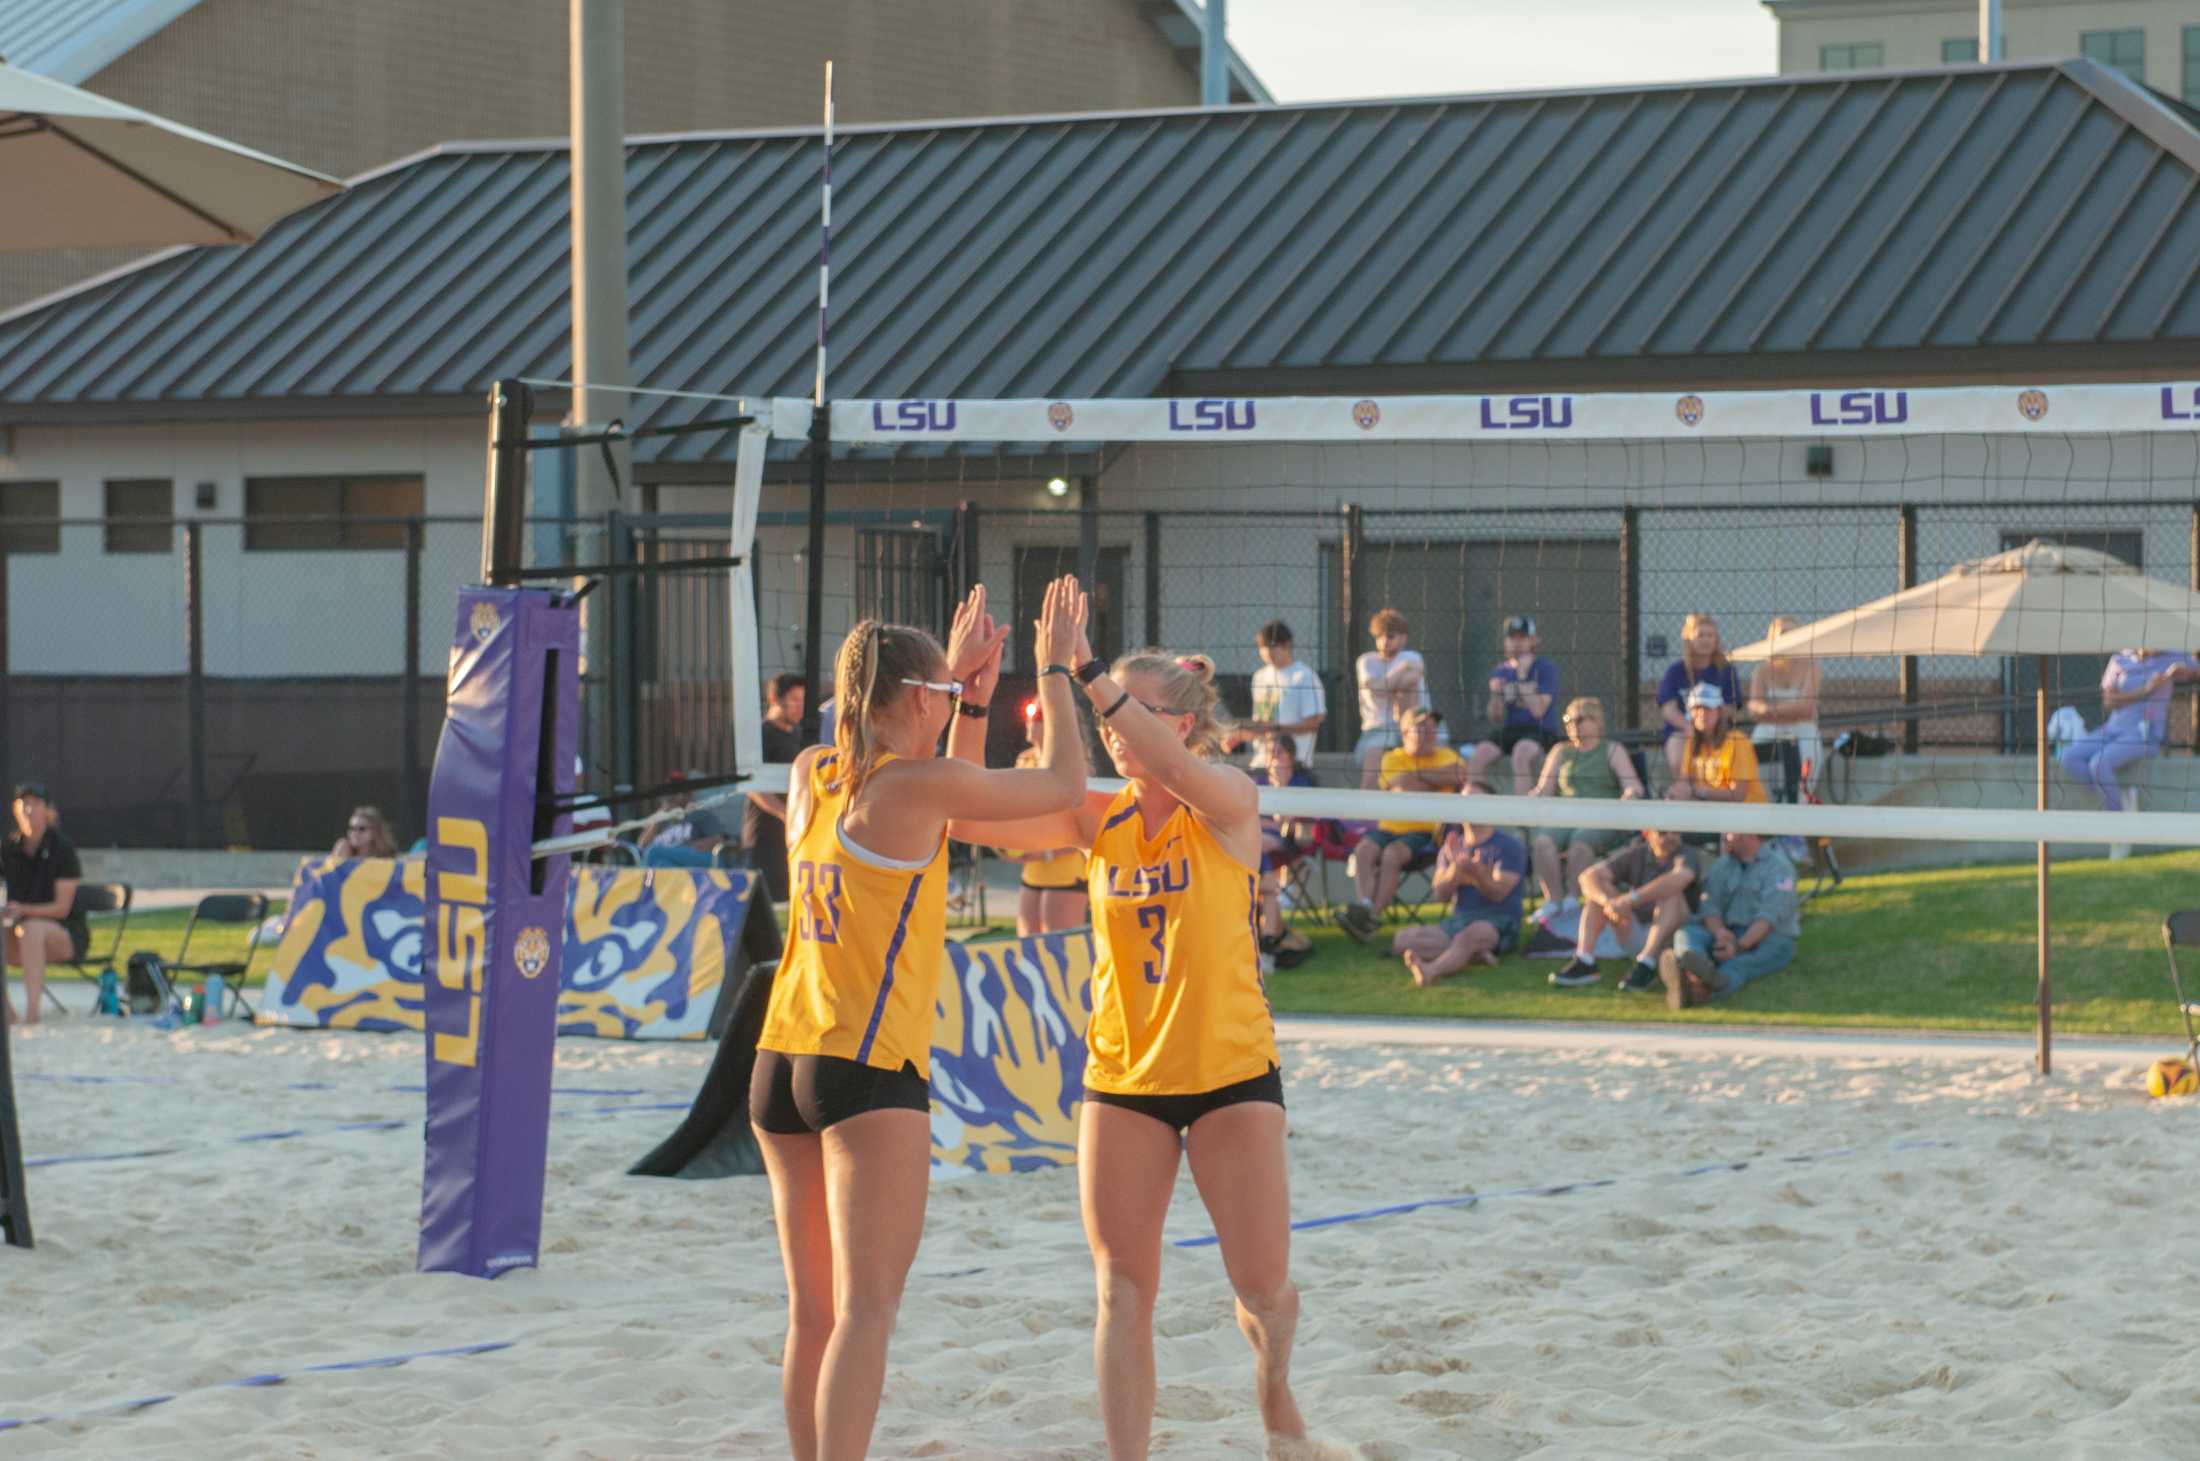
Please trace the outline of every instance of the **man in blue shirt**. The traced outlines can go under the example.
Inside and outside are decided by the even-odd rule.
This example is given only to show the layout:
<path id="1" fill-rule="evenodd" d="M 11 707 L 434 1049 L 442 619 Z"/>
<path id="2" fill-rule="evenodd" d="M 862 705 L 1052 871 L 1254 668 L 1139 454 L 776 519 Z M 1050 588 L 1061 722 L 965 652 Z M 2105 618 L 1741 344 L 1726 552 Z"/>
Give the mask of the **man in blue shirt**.
<path id="1" fill-rule="evenodd" d="M 1516 945 L 1520 929 L 1528 854 L 1519 838 L 1492 825 L 1469 821 L 1449 832 L 1439 850 L 1432 891 L 1452 900 L 1452 912 L 1440 925 L 1405 928 L 1394 936 L 1392 952 L 1400 957 L 1418 985 L 1427 987 L 1476 963 L 1493 965 Z M 1461 788 L 1462 796 L 1489 795 L 1488 784 L 1469 778 Z"/>
<path id="2" fill-rule="evenodd" d="M 1559 722 L 1560 672 L 1555 663 L 1538 655 L 1539 639 L 1536 622 L 1528 615 L 1515 615 L 1506 621 L 1503 643 L 1506 657 L 1489 672 L 1487 714 L 1495 738 L 1476 745 L 1468 761 L 1471 773 L 1486 776 L 1499 759 L 1511 760 L 1514 795 L 1526 796 L 1534 785 L 1543 755 L 1561 738 Z"/>
<path id="3" fill-rule="evenodd" d="M 1794 958 L 1800 933 L 1800 907 L 1795 870 L 1784 853 L 1753 833 L 1727 833 L 1723 854 L 1712 867 L 1693 920 L 1675 933 L 1671 947 L 1660 958 L 1659 973 L 1666 990 L 1668 1007 L 1678 1011 L 1733 994 L 1747 983 L 1783 968 Z"/>

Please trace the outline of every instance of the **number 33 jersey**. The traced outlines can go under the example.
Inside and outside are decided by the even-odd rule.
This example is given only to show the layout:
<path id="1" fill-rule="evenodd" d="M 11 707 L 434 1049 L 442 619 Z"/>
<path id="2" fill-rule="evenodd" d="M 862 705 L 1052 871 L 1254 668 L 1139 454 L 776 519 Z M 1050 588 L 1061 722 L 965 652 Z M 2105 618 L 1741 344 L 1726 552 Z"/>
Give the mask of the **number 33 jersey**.
<path id="1" fill-rule="evenodd" d="M 840 830 L 849 799 L 846 785 L 833 785 L 842 758 L 830 751 L 816 758 L 811 771 L 812 813 L 789 850 L 789 928 L 759 1041 L 760 1048 L 791 1055 L 827 1055 L 897 1072 L 908 1062 L 927 1079 L 937 985 L 945 961 L 946 839 L 928 860 L 912 864 L 881 857 L 849 841 Z M 872 775 L 894 758 L 883 755 Z"/>
<path id="2" fill-rule="evenodd" d="M 1261 1075 L 1279 1061 L 1259 967 L 1257 941 L 1257 873 L 1229 855 L 1207 827 L 1181 804 L 1151 838 L 1145 836 L 1133 793 L 1128 787 L 1108 804 L 1091 851 L 1088 878 L 1096 957 L 1084 1084 L 1089 1089 L 1120 1095 L 1196 1095 Z"/>

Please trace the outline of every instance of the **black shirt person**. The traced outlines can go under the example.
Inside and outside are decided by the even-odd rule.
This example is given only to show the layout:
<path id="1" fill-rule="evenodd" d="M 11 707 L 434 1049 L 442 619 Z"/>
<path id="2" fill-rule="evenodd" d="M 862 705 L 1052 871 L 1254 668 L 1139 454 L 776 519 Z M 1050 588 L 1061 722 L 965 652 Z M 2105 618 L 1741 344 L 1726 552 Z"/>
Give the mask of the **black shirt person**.
<path id="1" fill-rule="evenodd" d="M 741 840 L 747 867 L 762 874 L 774 902 L 784 903 L 788 896 L 788 879 L 784 796 L 750 791 L 745 804 Z M 806 704 L 806 683 L 796 673 L 776 674 L 768 684 L 768 705 L 762 726 L 762 749 L 765 763 L 791 765 L 803 747 L 800 731 Z"/>
<path id="2" fill-rule="evenodd" d="M 39 1024 L 46 964 L 81 958 L 89 942 L 87 921 L 74 907 L 75 892 L 83 874 L 77 851 L 55 826 L 55 814 L 42 783 L 26 782 L 15 786 L 12 809 L 15 829 L 0 845 L 0 877 L 5 880 L 7 901 L 0 915 L 5 923 L 5 962 L 22 968 L 28 1008 L 23 1024 Z"/>

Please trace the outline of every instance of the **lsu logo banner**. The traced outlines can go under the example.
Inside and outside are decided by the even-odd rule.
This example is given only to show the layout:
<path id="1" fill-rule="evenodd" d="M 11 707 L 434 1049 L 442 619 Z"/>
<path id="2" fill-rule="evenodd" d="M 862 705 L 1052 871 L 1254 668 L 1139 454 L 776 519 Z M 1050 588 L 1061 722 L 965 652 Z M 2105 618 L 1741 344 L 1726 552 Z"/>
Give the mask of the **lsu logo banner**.
<path id="1" fill-rule="evenodd" d="M 633 1039 L 701 1039 L 753 895 L 753 876 L 740 870 L 574 868 L 567 898 L 557 1033 Z M 390 1031 L 423 1029 L 425 863 L 408 859 L 308 860 L 301 864 L 257 1022 L 285 1026 Z M 515 938 L 514 961 L 524 978 L 548 967 L 548 931 L 528 926 Z"/>
<path id="2" fill-rule="evenodd" d="M 1075 1106 L 1081 1098 L 1094 952 L 1089 928 L 1019 940 L 948 945 L 948 966 L 940 986 L 931 1054 L 932 1158 L 935 1167 L 1002 1173 L 1072 1163 L 1075 1152 Z"/>

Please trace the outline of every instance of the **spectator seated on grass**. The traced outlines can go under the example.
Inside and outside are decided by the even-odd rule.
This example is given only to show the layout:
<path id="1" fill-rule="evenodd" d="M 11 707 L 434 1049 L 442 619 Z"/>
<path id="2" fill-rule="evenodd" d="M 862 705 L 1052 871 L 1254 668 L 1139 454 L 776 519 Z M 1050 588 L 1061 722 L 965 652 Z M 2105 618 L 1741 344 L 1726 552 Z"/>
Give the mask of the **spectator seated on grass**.
<path id="1" fill-rule="evenodd" d="M 1715 616 L 1700 611 L 1685 617 L 1682 632 L 1682 656 L 1666 668 L 1655 697 L 1663 725 L 1663 748 L 1669 771 L 1676 779 L 1682 775 L 1684 750 L 1690 726 L 1686 701 L 1690 690 L 1697 685 L 1712 685 L 1721 692 L 1721 703 L 1733 707 L 1743 700 L 1738 673 L 1725 654 Z"/>
<path id="2" fill-rule="evenodd" d="M 1560 988 L 1587 987 L 1601 981 L 1595 951 L 1608 928 L 1621 948 L 1633 956 L 1633 966 L 1617 987 L 1622 992 L 1641 993 L 1659 987 L 1659 957 L 1687 923 L 1700 896 L 1709 859 L 1700 850 L 1686 846 L 1678 833 L 1651 829 L 1584 871 L 1579 882 L 1582 913 L 1575 957 L 1548 978 Z"/>
<path id="3" fill-rule="evenodd" d="M 1440 827 L 1434 822 L 1384 819 L 1354 849 L 1353 863 L 1357 900 L 1339 912 L 1338 922 L 1348 935 L 1363 943 L 1374 934 L 1379 919 L 1395 898 L 1401 881 L 1409 866 L 1424 865 L 1434 857 Z M 1381 787 L 1388 791 L 1455 792 L 1465 779 L 1465 765 L 1455 751 L 1438 743 L 1439 713 L 1425 708 L 1407 712 L 1402 725 L 1403 745 L 1384 754 L 1380 764 Z"/>
<path id="4" fill-rule="evenodd" d="M 1314 848 L 1318 824 L 1312 820 L 1265 816 L 1261 818 L 1262 847 L 1259 889 L 1259 945 L 1262 952 L 1274 957 L 1278 969 L 1289 969 L 1304 961 L 1313 950 L 1305 933 L 1285 927 L 1281 914 L 1281 890 L 1285 871 Z M 1299 760 L 1296 742 L 1291 734 L 1271 733 L 1263 738 L 1261 767 L 1256 773 L 1255 782 L 1278 787 L 1313 787 L 1317 782 Z"/>
<path id="5" fill-rule="evenodd" d="M 1433 883 L 1435 895 L 1452 899 L 1451 911 L 1439 925 L 1404 928 L 1393 937 L 1392 952 L 1402 960 L 1417 986 L 1428 987 L 1475 964 L 1494 965 L 1518 943 L 1528 862 L 1527 850 L 1516 836 L 1493 825 L 1475 822 L 1470 809 L 1462 825 L 1449 831 L 1438 853 Z M 1489 794 L 1487 783 L 1469 779 L 1460 790 L 1469 797 Z"/>
<path id="6" fill-rule="evenodd" d="M 41 782 L 23 782 L 14 787 L 12 810 L 15 830 L 0 845 L 0 878 L 5 880 L 7 901 L 1 913 L 6 963 L 22 969 L 27 1011 L 21 1022 L 26 1025 L 40 1024 L 47 963 L 80 961 L 89 943 L 88 920 L 75 906 L 75 895 L 83 874 L 77 850 L 58 828 L 59 815 Z"/>
<path id="7" fill-rule="evenodd" d="M 1801 929 L 1796 872 L 1784 853 L 1753 833 L 1726 833 L 1721 856 L 1711 868 L 1694 918 L 1675 933 L 1672 944 L 1659 960 L 1659 975 L 1665 987 L 1668 1007 L 1678 1011 L 1728 996 L 1750 982 L 1785 967 L 1795 956 Z"/>
<path id="8" fill-rule="evenodd" d="M 1493 739 L 1476 744 L 1469 758 L 1470 775 L 1487 778 L 1499 759 L 1510 760 L 1513 795 L 1527 795 L 1537 778 L 1540 760 L 1560 740 L 1559 718 L 1560 672 L 1555 663 L 1538 655 L 1539 639 L 1534 619 L 1517 614 L 1506 621 L 1503 640 L 1505 657 L 1489 672 L 1487 717 L 1493 727 Z"/>
<path id="9" fill-rule="evenodd" d="M 1406 618 L 1394 608 L 1383 608 L 1373 615 L 1368 626 L 1377 648 L 1358 657 L 1355 667 L 1361 730 L 1354 752 L 1355 764 L 1360 768 L 1362 788 L 1380 787 L 1383 754 L 1402 745 L 1405 716 L 1432 707 L 1421 654 L 1407 647 L 1409 628 Z"/>
<path id="10" fill-rule="evenodd" d="M 377 807 L 362 804 L 351 812 L 344 835 L 332 847 L 331 858 L 339 860 L 358 858 L 395 858 L 398 850 L 391 824 Z"/>
<path id="11" fill-rule="evenodd" d="M 661 809 L 681 812 L 679 816 L 656 822 L 644 829 L 640 842 L 645 867 L 709 867 L 728 834 L 714 811 L 692 808 L 692 794 L 683 789 L 665 798 Z M 678 772 L 668 778 L 677 781 L 688 779 Z"/>
<path id="12" fill-rule="evenodd" d="M 2106 811 L 2122 811 L 2129 804 L 2116 773 L 2133 761 L 2160 754 L 2166 736 L 2168 702 L 2175 686 L 2200 678 L 2200 664 L 2189 654 L 2126 648 L 2112 657 L 2101 679 L 2104 719 L 2098 727 L 2081 735 L 2060 753 L 2059 761 L 2064 770 L 2094 790 Z"/>
<path id="13" fill-rule="evenodd" d="M 1548 755 L 1531 795 L 1540 797 L 1639 800 L 1645 792 L 1630 757 L 1620 744 L 1604 739 L 1604 711 L 1598 698 L 1581 696 L 1567 705 L 1562 720 L 1568 739 Z M 1532 837 L 1531 856 L 1544 907 L 1554 914 L 1578 905 L 1581 874 L 1625 835 L 1620 830 L 1589 828 L 1538 828 Z"/>
<path id="14" fill-rule="evenodd" d="M 1687 693 L 1689 728 L 1677 778 L 1667 789 L 1667 799 L 1765 803 L 1768 799 L 1752 742 L 1735 728 L 1732 706 L 1715 684 L 1698 684 Z"/>

